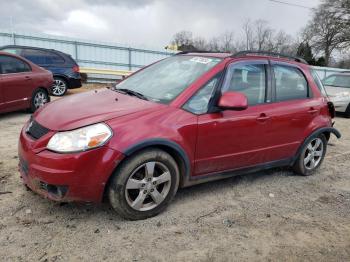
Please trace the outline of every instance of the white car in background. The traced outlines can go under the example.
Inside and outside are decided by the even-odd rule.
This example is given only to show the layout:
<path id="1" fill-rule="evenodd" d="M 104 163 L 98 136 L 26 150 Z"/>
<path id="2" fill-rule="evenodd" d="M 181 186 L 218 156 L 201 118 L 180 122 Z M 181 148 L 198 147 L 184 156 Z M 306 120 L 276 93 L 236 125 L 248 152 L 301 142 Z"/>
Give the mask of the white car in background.
<path id="1" fill-rule="evenodd" d="M 350 73 L 336 73 L 338 74 L 333 74 L 327 77 L 322 81 L 324 85 L 328 95 L 330 99 L 333 103 L 337 112 L 341 112 L 346 114 L 344 115 L 349 118 L 350 118 Z"/>

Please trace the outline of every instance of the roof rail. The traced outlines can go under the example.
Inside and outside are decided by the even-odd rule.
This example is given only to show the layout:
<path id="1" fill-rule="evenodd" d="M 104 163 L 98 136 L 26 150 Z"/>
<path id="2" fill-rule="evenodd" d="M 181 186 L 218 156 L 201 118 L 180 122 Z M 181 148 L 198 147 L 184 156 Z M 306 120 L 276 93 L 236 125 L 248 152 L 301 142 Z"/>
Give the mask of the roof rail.
<path id="1" fill-rule="evenodd" d="M 192 53 L 209 53 L 207 54 L 214 53 L 219 53 L 230 54 L 230 52 L 213 51 L 202 50 L 193 50 L 189 51 L 181 51 L 175 54 L 178 55 Z"/>
<path id="2" fill-rule="evenodd" d="M 308 62 L 302 58 L 285 54 L 278 53 L 274 52 L 264 51 L 258 51 L 249 50 L 245 51 L 237 52 L 230 57 L 239 57 L 251 55 L 263 55 L 276 57 L 281 58 L 285 58 L 298 62 L 305 64 L 308 64 Z"/>

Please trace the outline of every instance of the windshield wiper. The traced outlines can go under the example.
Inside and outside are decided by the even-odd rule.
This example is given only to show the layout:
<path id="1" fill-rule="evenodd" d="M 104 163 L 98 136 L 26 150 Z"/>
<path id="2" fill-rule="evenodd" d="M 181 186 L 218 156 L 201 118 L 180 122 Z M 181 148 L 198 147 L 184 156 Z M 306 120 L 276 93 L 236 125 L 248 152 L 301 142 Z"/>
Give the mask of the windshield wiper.
<path id="1" fill-rule="evenodd" d="M 133 96 L 135 96 L 141 99 L 146 100 L 148 101 L 149 99 L 144 95 L 136 91 L 135 91 L 128 89 L 118 88 L 114 88 L 113 90 L 121 93 L 126 94 Z"/>

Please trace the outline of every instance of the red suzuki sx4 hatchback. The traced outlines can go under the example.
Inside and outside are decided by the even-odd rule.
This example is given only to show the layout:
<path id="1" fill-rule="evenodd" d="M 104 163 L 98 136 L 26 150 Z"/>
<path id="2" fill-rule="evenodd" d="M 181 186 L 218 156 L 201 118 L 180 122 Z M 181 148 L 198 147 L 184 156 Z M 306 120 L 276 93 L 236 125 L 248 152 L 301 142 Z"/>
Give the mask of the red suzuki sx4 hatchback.
<path id="1" fill-rule="evenodd" d="M 236 54 L 200 53 L 181 53 L 151 65 L 130 76 L 112 88 L 92 91 L 53 101 L 38 110 L 25 125 L 20 136 L 19 145 L 20 173 L 25 184 L 34 191 L 50 199 L 60 201 L 82 201 L 97 202 L 108 199 L 113 208 L 124 217 L 132 220 L 150 218 L 165 209 L 179 188 L 234 175 L 275 167 L 290 166 L 300 175 L 311 175 L 319 168 L 325 156 L 328 139 L 333 132 L 339 139 L 340 134 L 333 126 L 334 106 L 329 101 L 318 77 L 303 60 L 276 54 L 245 51 Z"/>

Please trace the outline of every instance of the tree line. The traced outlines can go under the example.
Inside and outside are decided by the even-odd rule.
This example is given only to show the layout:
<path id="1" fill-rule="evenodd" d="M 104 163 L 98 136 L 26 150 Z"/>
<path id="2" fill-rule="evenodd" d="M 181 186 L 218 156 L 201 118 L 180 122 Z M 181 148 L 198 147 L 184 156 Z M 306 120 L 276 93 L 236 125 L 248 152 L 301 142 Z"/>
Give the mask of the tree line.
<path id="1" fill-rule="evenodd" d="M 311 19 L 299 35 L 293 37 L 284 31 L 277 31 L 272 28 L 267 21 L 259 19 L 253 21 L 249 19 L 243 22 L 240 32 L 228 31 L 218 36 L 207 39 L 200 36 L 194 36 L 192 32 L 188 31 L 181 31 L 175 34 L 170 45 L 177 46 L 178 50 L 185 51 L 199 51 L 228 52 L 233 53 L 244 50 L 265 51 L 283 53 L 304 58 L 309 64 L 321 66 L 336 66 L 346 68 L 350 68 L 350 57 L 349 53 L 350 41 L 350 0 L 322 0 L 321 4 L 313 10 Z M 333 58 L 336 53 L 338 57 L 338 62 Z"/>

